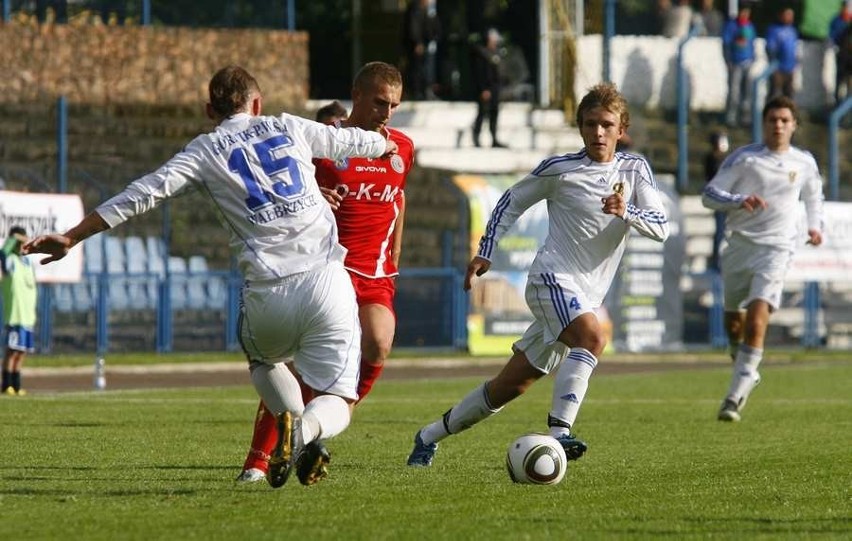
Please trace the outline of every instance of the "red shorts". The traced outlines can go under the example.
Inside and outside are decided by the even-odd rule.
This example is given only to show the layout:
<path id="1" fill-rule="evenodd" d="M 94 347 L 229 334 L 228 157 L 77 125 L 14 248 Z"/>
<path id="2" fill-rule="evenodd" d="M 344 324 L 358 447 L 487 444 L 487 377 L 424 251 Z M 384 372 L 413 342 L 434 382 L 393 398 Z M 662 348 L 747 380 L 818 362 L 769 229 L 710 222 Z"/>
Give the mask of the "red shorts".
<path id="1" fill-rule="evenodd" d="M 385 306 L 395 315 L 393 304 L 395 293 L 395 279 L 390 277 L 372 278 L 348 271 L 355 291 L 357 303 L 359 307 L 371 304 L 379 304 Z"/>

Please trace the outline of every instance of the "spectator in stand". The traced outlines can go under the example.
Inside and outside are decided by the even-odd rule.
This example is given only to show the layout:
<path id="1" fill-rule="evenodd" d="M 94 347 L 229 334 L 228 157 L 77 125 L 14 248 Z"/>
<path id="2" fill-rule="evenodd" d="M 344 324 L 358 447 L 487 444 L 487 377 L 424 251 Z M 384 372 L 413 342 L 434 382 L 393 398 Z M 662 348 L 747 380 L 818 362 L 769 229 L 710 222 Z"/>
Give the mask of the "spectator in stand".
<path id="1" fill-rule="evenodd" d="M 658 4 L 659 11 L 662 23 L 662 36 L 670 38 L 680 38 L 684 37 L 688 34 L 693 18 L 693 11 L 689 0 L 678 0 L 676 5 L 672 5 L 671 0 L 661 0 Z"/>
<path id="2" fill-rule="evenodd" d="M 489 119 L 489 127 L 492 138 L 492 147 L 497 148 L 505 148 L 507 146 L 497 140 L 497 125 L 501 88 L 501 69 L 502 57 L 499 50 L 501 37 L 498 31 L 492 28 L 487 31 L 485 45 L 475 45 L 473 53 L 473 61 L 474 83 L 477 98 L 478 110 L 472 130 L 473 142 L 476 147 L 480 147 L 480 134 L 484 119 L 487 115 Z"/>
<path id="3" fill-rule="evenodd" d="M 717 37 L 722 35 L 722 31 L 725 21 L 723 14 L 714 7 L 714 0 L 702 0 L 700 9 L 693 17 L 692 23 L 694 27 L 698 29 L 698 35 L 712 37 Z"/>
<path id="4" fill-rule="evenodd" d="M 67 4 L 67 0 L 36 0 L 35 7 L 36 16 L 39 23 L 51 22 L 58 23 L 68 23 Z M 51 16 L 47 15 L 52 12 Z"/>
<path id="5" fill-rule="evenodd" d="M 742 3 L 739 8 L 737 18 L 729 20 L 725 25 L 722 36 L 723 54 L 728 74 L 728 91 L 726 107 L 726 122 L 729 127 L 735 126 L 747 118 L 749 91 L 749 73 L 755 58 L 754 42 L 757 34 L 751 19 L 751 6 Z"/>
<path id="6" fill-rule="evenodd" d="M 416 100 L 435 99 L 434 86 L 436 82 L 436 61 L 437 43 L 440 36 L 440 23 L 436 13 L 435 0 L 410 0 L 405 12 L 403 24 L 403 46 L 406 59 L 406 86 L 409 90 L 410 98 Z"/>
<path id="7" fill-rule="evenodd" d="M 835 51 L 836 59 L 836 74 L 834 95 L 836 104 L 840 103 L 844 98 L 852 94 L 850 90 L 852 81 L 852 68 L 849 64 L 852 56 L 852 38 L 849 30 L 852 19 L 852 0 L 845 0 L 841 5 L 839 13 L 831 20 L 829 31 L 829 38 Z"/>
<path id="8" fill-rule="evenodd" d="M 794 25 L 795 14 L 792 8 L 785 8 L 779 14 L 779 22 L 768 26 L 766 37 L 766 51 L 769 61 L 777 61 L 779 65 L 777 70 L 771 75 L 769 92 L 767 96 L 767 100 L 779 95 L 783 95 L 791 99 L 794 98 L 793 78 L 799 62 L 798 55 L 798 33 Z"/>

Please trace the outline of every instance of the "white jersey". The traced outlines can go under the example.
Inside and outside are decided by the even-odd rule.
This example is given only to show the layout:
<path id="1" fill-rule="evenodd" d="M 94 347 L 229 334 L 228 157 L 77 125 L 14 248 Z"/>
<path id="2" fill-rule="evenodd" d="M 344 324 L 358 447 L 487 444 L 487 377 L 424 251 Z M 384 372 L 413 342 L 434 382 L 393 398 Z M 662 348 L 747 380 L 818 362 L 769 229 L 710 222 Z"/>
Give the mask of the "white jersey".
<path id="1" fill-rule="evenodd" d="M 230 236 L 230 247 L 245 278 L 250 281 L 275 279 L 312 269 L 332 261 L 342 261 L 346 251 L 338 242 L 336 223 L 331 209 L 322 196 L 314 175 L 313 157 L 337 160 L 353 156 L 378 157 L 385 152 L 385 139 L 378 133 L 352 128 L 337 128 L 287 114 L 276 116 L 253 116 L 241 113 L 225 120 L 212 132 L 198 137 L 156 171 L 134 181 L 119 194 L 97 207 L 96 212 L 112 227 L 154 208 L 166 199 L 194 189 L 200 190 L 209 196 Z"/>
<path id="2" fill-rule="evenodd" d="M 530 273 L 550 273 L 571 275 L 595 307 L 600 305 L 610 286 L 623 254 L 631 226 L 645 236 L 660 241 L 667 239 L 669 229 L 664 207 L 658 193 L 653 175 L 647 162 L 641 156 L 618 152 L 611 163 L 598 163 L 591 160 L 584 150 L 578 153 L 549 158 L 503 194 L 495 207 L 479 245 L 478 255 L 489 260 L 498 241 L 525 211 L 540 200 L 547 200 L 549 231 L 530 268 Z M 627 209 L 623 218 L 602 212 L 602 200 L 618 189 L 622 190 Z"/>
<path id="3" fill-rule="evenodd" d="M 753 144 L 739 148 L 724 161 L 716 175 L 704 188 L 702 200 L 706 207 L 727 212 L 726 226 L 732 233 L 757 244 L 774 246 L 784 249 L 792 249 L 798 233 L 798 203 L 801 198 L 805 203 L 808 229 L 822 231 L 823 226 L 822 201 L 822 182 L 816 162 L 810 153 L 794 147 L 785 152 L 773 152 L 762 144 Z M 741 208 L 742 201 L 751 194 L 760 195 L 767 203 L 767 208 L 750 212 Z"/>

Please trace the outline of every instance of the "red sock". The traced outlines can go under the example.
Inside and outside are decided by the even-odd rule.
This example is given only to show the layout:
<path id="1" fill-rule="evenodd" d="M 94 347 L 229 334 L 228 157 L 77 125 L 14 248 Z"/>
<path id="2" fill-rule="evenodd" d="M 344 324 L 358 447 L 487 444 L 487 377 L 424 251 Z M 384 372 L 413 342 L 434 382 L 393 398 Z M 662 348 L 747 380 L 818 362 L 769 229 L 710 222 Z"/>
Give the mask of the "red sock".
<path id="1" fill-rule="evenodd" d="M 268 470 L 268 462 L 273 451 L 278 437 L 276 416 L 267 409 L 262 401 L 260 401 L 257 412 L 250 450 L 244 462 L 243 471 L 253 468 L 259 469 L 265 472 Z"/>
<path id="2" fill-rule="evenodd" d="M 360 374 L 357 391 L 359 396 L 358 402 L 360 402 L 368 395 L 376 381 L 382 373 L 384 365 L 382 364 L 369 364 L 362 361 L 360 368 Z"/>

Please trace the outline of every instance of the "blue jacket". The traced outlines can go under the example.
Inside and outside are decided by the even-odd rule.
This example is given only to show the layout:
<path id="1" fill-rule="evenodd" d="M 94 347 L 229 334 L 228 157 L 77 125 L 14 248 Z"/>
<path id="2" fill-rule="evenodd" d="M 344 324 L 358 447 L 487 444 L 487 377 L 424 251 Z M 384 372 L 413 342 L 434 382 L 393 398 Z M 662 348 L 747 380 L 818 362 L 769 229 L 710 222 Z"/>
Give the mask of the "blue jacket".
<path id="1" fill-rule="evenodd" d="M 841 14 L 837 14 L 832 20 L 830 24 L 829 31 L 829 37 L 835 46 L 840 46 L 840 39 L 845 29 L 850 23 L 844 20 Z"/>
<path id="2" fill-rule="evenodd" d="M 740 25 L 737 19 L 735 18 L 727 21 L 724 27 L 722 37 L 724 58 L 726 63 L 731 64 L 740 65 L 753 62 L 755 58 L 754 42 L 757 35 L 754 25 L 749 21 L 744 25 Z"/>
<path id="3" fill-rule="evenodd" d="M 766 39 L 766 51 L 768 58 L 779 62 L 779 70 L 786 73 L 793 72 L 798 64 L 797 52 L 798 34 L 796 28 L 791 25 L 772 24 L 767 30 Z"/>

